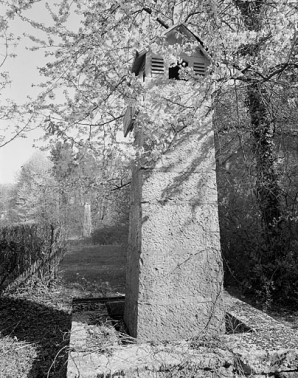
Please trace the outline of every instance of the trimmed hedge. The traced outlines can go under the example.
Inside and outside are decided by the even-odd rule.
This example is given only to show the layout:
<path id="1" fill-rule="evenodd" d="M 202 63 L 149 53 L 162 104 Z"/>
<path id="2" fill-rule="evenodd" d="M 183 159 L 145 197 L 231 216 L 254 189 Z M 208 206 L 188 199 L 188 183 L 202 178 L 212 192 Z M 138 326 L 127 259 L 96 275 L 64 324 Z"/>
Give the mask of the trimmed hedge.
<path id="1" fill-rule="evenodd" d="M 5 288 L 20 284 L 34 275 L 41 279 L 48 278 L 54 278 L 57 274 L 58 264 L 64 255 L 66 248 L 66 241 L 65 234 L 60 226 L 56 226 L 45 223 L 41 224 L 31 223 L 24 223 L 0 228 L 0 291 Z"/>

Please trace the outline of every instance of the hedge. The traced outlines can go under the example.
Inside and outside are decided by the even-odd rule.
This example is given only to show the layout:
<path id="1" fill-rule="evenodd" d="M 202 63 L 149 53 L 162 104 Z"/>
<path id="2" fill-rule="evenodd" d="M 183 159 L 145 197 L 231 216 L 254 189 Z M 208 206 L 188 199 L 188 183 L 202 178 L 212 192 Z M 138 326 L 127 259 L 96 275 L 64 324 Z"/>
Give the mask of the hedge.
<path id="1" fill-rule="evenodd" d="M 56 277 L 59 263 L 64 255 L 66 248 L 66 240 L 64 231 L 61 227 L 46 223 L 41 224 L 31 223 L 24 223 L 0 228 L 0 292 L 6 288 L 18 285 L 33 276 L 43 279 L 47 277 L 52 278 Z"/>

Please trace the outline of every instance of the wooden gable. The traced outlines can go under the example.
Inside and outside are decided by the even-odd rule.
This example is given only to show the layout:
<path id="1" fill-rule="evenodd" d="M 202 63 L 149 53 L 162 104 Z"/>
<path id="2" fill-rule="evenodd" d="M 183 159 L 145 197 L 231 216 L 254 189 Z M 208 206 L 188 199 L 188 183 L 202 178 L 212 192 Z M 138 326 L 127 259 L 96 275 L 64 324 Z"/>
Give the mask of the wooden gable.
<path id="1" fill-rule="evenodd" d="M 190 55 L 183 53 L 179 56 L 183 61 L 187 62 L 187 66 L 193 69 L 196 75 L 205 75 L 206 71 L 211 59 L 209 55 L 206 51 L 203 43 L 198 36 L 194 34 L 183 24 L 173 26 L 172 28 L 166 30 L 163 35 L 168 45 L 183 44 L 183 38 L 197 43 L 197 50 Z M 165 66 L 163 57 L 148 51 L 143 50 L 142 52 L 136 52 L 136 54 L 132 68 L 132 72 L 138 76 L 143 78 L 148 77 L 155 77 L 159 75 L 163 75 L 165 72 Z"/>
<path id="2" fill-rule="evenodd" d="M 178 24 L 166 30 L 163 35 L 168 45 L 183 44 L 183 40 L 186 39 L 197 43 L 197 49 L 190 55 L 185 53 L 179 54 L 179 58 L 190 68 L 193 68 L 194 74 L 203 76 L 207 73 L 207 68 L 210 63 L 211 59 L 199 37 L 194 34 L 183 24 Z M 153 78 L 165 74 L 165 63 L 163 57 L 150 51 L 144 50 L 136 53 L 132 67 L 131 72 L 144 81 L 147 78 Z M 124 135 L 126 136 L 133 128 L 136 116 L 136 112 L 134 106 L 129 106 L 126 111 L 124 118 Z"/>

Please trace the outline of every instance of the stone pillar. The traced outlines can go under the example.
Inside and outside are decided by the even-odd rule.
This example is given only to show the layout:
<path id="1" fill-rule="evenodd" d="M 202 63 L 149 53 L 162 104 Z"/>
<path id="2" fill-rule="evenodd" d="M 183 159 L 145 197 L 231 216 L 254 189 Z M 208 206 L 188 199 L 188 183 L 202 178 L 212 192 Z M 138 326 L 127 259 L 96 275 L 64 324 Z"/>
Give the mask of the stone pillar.
<path id="1" fill-rule="evenodd" d="M 90 237 L 92 230 L 91 210 L 91 207 L 90 203 L 85 203 L 84 207 L 84 211 L 83 228 L 83 236 L 86 237 Z"/>
<path id="2" fill-rule="evenodd" d="M 204 334 L 209 335 L 217 334 L 224 331 L 224 310 L 222 294 L 223 280 L 223 268 L 221 259 L 215 162 L 214 134 L 212 128 L 212 118 L 208 117 L 201 125 L 190 126 L 173 148 L 166 153 L 153 167 L 148 167 L 141 159 L 133 168 L 129 244 L 126 280 L 126 294 L 124 319 L 131 336 L 136 337 L 140 342 L 184 339 Z M 142 146 L 142 131 L 135 128 L 136 143 Z"/>

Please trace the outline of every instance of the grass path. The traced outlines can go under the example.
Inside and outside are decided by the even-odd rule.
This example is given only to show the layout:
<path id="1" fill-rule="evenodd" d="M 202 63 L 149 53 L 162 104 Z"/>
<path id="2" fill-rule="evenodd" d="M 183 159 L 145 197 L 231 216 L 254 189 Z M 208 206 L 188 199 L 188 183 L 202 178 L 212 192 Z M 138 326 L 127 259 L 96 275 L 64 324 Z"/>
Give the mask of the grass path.
<path id="1" fill-rule="evenodd" d="M 126 253 L 126 247 L 113 245 L 103 246 L 99 246 L 79 244 L 70 245 L 67 253 L 60 265 L 60 277 L 62 278 L 64 286 L 71 289 L 76 289 L 83 296 L 89 295 L 94 296 L 100 295 L 102 290 L 104 295 L 107 290 L 115 293 L 119 292 L 124 294 L 125 286 L 125 275 Z"/>

